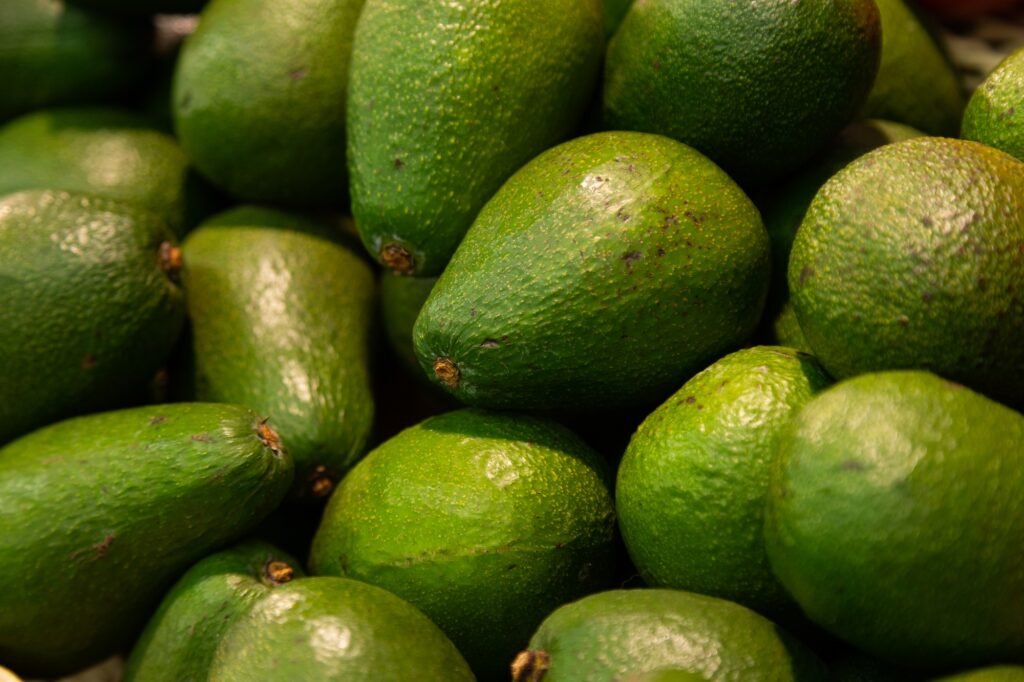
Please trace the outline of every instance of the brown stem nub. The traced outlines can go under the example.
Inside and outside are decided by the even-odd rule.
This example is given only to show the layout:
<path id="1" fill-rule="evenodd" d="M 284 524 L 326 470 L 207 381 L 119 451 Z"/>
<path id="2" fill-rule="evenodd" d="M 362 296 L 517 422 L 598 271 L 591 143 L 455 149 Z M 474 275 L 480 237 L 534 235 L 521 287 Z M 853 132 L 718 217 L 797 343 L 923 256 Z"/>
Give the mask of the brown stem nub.
<path id="1" fill-rule="evenodd" d="M 173 280 L 177 281 L 183 266 L 183 259 L 181 249 L 167 241 L 160 243 L 159 251 L 160 265 L 162 270 Z"/>
<path id="2" fill-rule="evenodd" d="M 328 496 L 333 490 L 334 486 L 334 482 L 323 465 L 316 467 L 310 479 L 310 491 L 313 497 L 320 498 Z"/>
<path id="3" fill-rule="evenodd" d="M 272 560 L 266 563 L 264 567 L 264 574 L 269 581 L 275 584 L 281 584 L 286 583 L 292 580 L 294 576 L 294 568 L 284 561 Z"/>
<path id="4" fill-rule="evenodd" d="M 380 253 L 380 258 L 382 263 L 389 268 L 400 274 L 411 274 L 415 267 L 415 262 L 413 257 L 408 250 L 398 244 L 392 243 L 388 243 L 383 246 Z"/>
<path id="5" fill-rule="evenodd" d="M 451 359 L 444 357 L 439 357 L 434 361 L 433 368 L 435 377 L 449 389 L 457 389 L 460 383 L 460 371 L 457 365 Z"/>
<path id="6" fill-rule="evenodd" d="M 544 651 L 525 650 L 517 655 L 511 666 L 512 682 L 541 682 L 550 666 L 550 655 Z"/>
<path id="7" fill-rule="evenodd" d="M 263 444 L 274 452 L 275 455 L 280 455 L 282 451 L 282 444 L 279 436 L 268 424 L 266 418 L 260 422 L 257 428 L 257 434 Z"/>

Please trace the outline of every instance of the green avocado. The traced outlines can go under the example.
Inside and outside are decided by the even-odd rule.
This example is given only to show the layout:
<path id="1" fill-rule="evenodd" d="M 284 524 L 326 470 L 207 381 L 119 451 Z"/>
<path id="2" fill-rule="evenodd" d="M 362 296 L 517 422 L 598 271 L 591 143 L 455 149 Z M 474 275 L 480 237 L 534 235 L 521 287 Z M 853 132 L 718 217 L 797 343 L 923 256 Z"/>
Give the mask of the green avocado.
<path id="1" fill-rule="evenodd" d="M 703 679 L 724 682 L 822 682 L 827 679 L 823 665 L 815 656 L 770 621 L 737 604 L 711 597 L 667 589 L 632 589 L 598 593 L 560 607 L 547 617 L 530 641 L 529 646 L 513 663 L 513 682 L 615 682 L 625 676 L 670 669 L 703 675 Z"/>
<path id="2" fill-rule="evenodd" d="M 1024 682 L 1024 667 L 1018 666 L 996 666 L 958 674 L 942 678 L 935 682 Z"/>
<path id="3" fill-rule="evenodd" d="M 211 201 L 207 187 L 189 168 L 189 161 L 173 137 L 157 130 L 138 114 L 113 109 L 91 108 L 70 108 L 40 111 L 21 117 L 0 128 L 0 195 L 27 189 L 53 189 L 85 194 L 139 205 L 160 215 L 179 236 L 199 222 Z"/>
<path id="4" fill-rule="evenodd" d="M 356 32 L 351 71 L 348 152 L 353 214 L 367 249 L 382 263 L 403 274 L 439 275 L 485 202 L 522 164 L 570 135 L 583 116 L 598 78 L 604 45 L 601 0 L 478 0 L 474 2 L 424 2 L 420 0 L 368 0 Z"/>
<path id="5" fill-rule="evenodd" d="M 435 417 L 406 430 L 377 448 L 346 477 L 330 502 L 313 544 L 309 565 L 313 573 L 344 576 L 384 587 L 422 610 L 453 640 L 481 680 L 507 680 L 509 663 L 546 614 L 564 602 L 608 586 L 614 567 L 615 522 L 610 477 L 601 458 L 566 428 L 539 418 L 463 409 Z"/>
<path id="6" fill-rule="evenodd" d="M 205 680 L 209 682 L 280 682 L 315 681 L 319 682 L 396 681 L 476 682 L 460 654 L 443 633 L 418 610 L 392 593 L 365 583 L 334 577 L 315 577 L 295 580 L 274 590 L 234 623 L 222 640 Z"/>
<path id="7" fill-rule="evenodd" d="M 775 574 L 813 622 L 867 653 L 891 664 L 939 671 L 1024 657 L 1024 549 L 1018 539 L 1024 536 L 1024 415 L 925 371 L 897 371 L 857 376 L 820 393 L 803 408 L 782 437 L 770 484 L 765 529 L 766 549 Z"/>
<path id="8" fill-rule="evenodd" d="M 67 5 L 60 0 L 3 0 L 0 4 L 0 92 L 0 122 L 34 109 L 55 105 L 103 101 L 127 90 L 138 81 L 149 61 L 151 29 L 148 23 L 121 19 Z"/>
<path id="9" fill-rule="evenodd" d="M 301 565 L 292 557 L 265 542 L 248 541 L 202 559 L 186 572 L 166 595 L 133 648 L 125 666 L 124 682 L 199 682 L 205 680 L 207 671 L 222 637 L 229 627 L 257 602 L 272 593 L 275 588 L 303 575 Z"/>
<path id="10" fill-rule="evenodd" d="M 243 404 L 271 416 L 296 463 L 295 492 L 298 497 L 321 498 L 329 494 L 335 484 L 363 453 L 373 425 L 374 404 L 369 375 L 370 335 L 375 303 L 375 281 L 370 265 L 327 226 L 276 210 L 244 207 L 214 217 L 195 230 L 183 245 L 185 263 L 184 280 L 194 341 L 198 399 Z"/>
<path id="11" fill-rule="evenodd" d="M 788 348 L 753 347 L 728 355 L 694 377 L 640 425 L 619 466 L 615 498 L 622 534 L 631 559 L 648 585 L 693 591 L 735 601 L 768 616 L 780 618 L 797 612 L 793 602 L 773 575 L 764 552 L 763 525 L 769 475 L 780 435 L 797 411 L 831 381 L 812 357 Z"/>
<path id="12" fill-rule="evenodd" d="M 928 369 L 1013 405 L 1024 405 L 1024 346 L 1021 342 L 1024 315 L 1024 165 L 1007 154 L 974 142 L 937 138 L 918 138 L 881 147 L 848 165 L 825 184 L 812 203 L 795 237 L 788 273 L 791 299 L 800 327 L 814 354 L 836 378 L 889 369 Z"/>
<path id="13" fill-rule="evenodd" d="M 759 321 L 768 287 L 770 263 L 768 239 L 756 207 L 729 177 L 699 152 L 667 138 L 643 133 L 607 132 L 579 138 L 548 151 L 517 172 L 484 208 L 427 300 L 414 326 L 415 353 L 428 376 L 465 403 L 489 408 L 575 410 L 606 409 L 661 401 L 691 375 L 744 342 Z"/>
<path id="14" fill-rule="evenodd" d="M 68 0 L 69 3 L 88 9 L 113 13 L 147 16 L 157 14 L 186 14 L 200 11 L 207 0 Z"/>
<path id="15" fill-rule="evenodd" d="M 974 93 L 964 115 L 962 131 L 964 138 L 977 141 L 1009 153 L 1024 162 L 1024 47 L 1008 57 L 994 70 Z"/>
<path id="16" fill-rule="evenodd" d="M 292 463 L 275 432 L 257 415 L 245 408 L 221 404 L 189 403 L 144 407 L 76 418 L 40 429 L 0 449 L 0 580 L 6 586 L 0 595 L 0 659 L 22 674 L 47 677 L 68 673 L 110 655 L 131 642 L 167 588 L 191 564 L 250 529 L 278 505 L 291 483 Z"/>
<path id="17" fill-rule="evenodd" d="M 31 190 L 0 197 L 0 349 L 0 442 L 68 416 L 117 407 L 142 398 L 151 379 L 173 348 L 185 318 L 185 300 L 177 280 L 181 257 L 168 227 L 154 214 L 125 204 L 49 190 Z"/>
<path id="18" fill-rule="evenodd" d="M 345 107 L 351 41 L 364 0 L 212 0 L 203 10 L 197 30 L 186 39 L 177 64 L 172 93 L 175 130 L 184 150 L 208 179 L 240 200 L 298 207 L 332 207 L 344 204 L 346 191 L 345 130 Z"/>
<path id="19" fill-rule="evenodd" d="M 633 1 L 634 0 L 603 0 L 604 10 L 605 34 L 609 38 L 613 35 L 621 23 Z"/>
<path id="20" fill-rule="evenodd" d="M 413 330 L 416 319 L 422 307 L 437 281 L 437 277 L 409 277 L 385 270 L 380 274 L 380 304 L 384 330 L 391 349 L 401 362 L 418 376 L 422 375 L 413 344 Z"/>
<path id="21" fill-rule="evenodd" d="M 878 69 L 881 41 L 879 11 L 872 0 L 818 0 L 754 2 L 647 0 L 634 3 L 608 46 L 604 86 L 605 125 L 608 129 L 644 131 L 674 137 L 707 155 L 744 186 L 770 184 L 807 161 L 855 118 L 866 100 Z"/>

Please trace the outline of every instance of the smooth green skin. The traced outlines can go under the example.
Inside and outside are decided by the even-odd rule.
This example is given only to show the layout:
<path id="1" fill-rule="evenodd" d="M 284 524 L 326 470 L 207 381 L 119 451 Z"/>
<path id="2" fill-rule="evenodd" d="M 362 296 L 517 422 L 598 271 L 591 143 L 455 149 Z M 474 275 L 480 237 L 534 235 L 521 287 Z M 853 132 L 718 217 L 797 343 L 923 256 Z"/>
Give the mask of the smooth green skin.
<path id="1" fill-rule="evenodd" d="M 423 307 L 414 329 L 415 348 L 424 372 L 433 377 L 435 359 L 447 358 L 459 368 L 460 378 L 457 388 L 444 387 L 465 403 L 485 407 L 516 409 L 608 409 L 662 400 L 686 379 L 744 341 L 758 323 L 768 286 L 770 263 L 768 239 L 756 208 L 734 182 L 700 153 L 667 138 L 643 133 L 612 132 L 590 135 L 549 150 L 519 171 L 484 208 Z"/>
<path id="2" fill-rule="evenodd" d="M 760 2 L 707 2 L 703 0 L 649 0 L 634 3 L 608 46 L 604 86 L 604 111 L 606 128 L 644 131 L 666 135 L 701 150 L 744 185 L 768 183 L 779 180 L 808 160 L 857 115 L 866 100 L 878 68 L 881 40 L 879 13 L 872 0 L 771 0 Z"/>
<path id="3" fill-rule="evenodd" d="M 585 112 L 598 79 L 604 46 L 602 0 L 478 0 L 472 3 L 411 0 L 369 0 L 356 32 L 351 75 L 348 152 L 353 214 L 367 249 L 378 259 L 388 245 L 398 245 L 413 257 L 412 273 L 422 277 L 439 275 L 484 204 L 515 171 L 536 155 L 570 136 Z"/>
<path id="4" fill-rule="evenodd" d="M 1024 667 L 1016 666 L 997 666 L 941 678 L 935 682 L 1019 682 L 1024 681 Z"/>
<path id="5" fill-rule="evenodd" d="M 261 418 L 246 408 L 221 404 L 184 403 L 137 408 L 76 418 L 41 429 L 0 449 L 0 580 L 7 587 L 0 596 L 0 659 L 22 674 L 48 677 L 68 673 L 109 656 L 134 638 L 171 582 L 188 566 L 248 530 L 277 506 L 291 482 L 293 464 L 287 453 L 264 445 L 257 433 Z"/>
<path id="6" fill-rule="evenodd" d="M 604 21 L 606 37 L 610 38 L 615 33 L 633 2 L 633 0 L 603 0 L 604 10 Z"/>
<path id="7" fill-rule="evenodd" d="M 463 658 L 445 635 L 416 608 L 387 591 L 361 582 L 334 577 L 314 577 L 295 580 L 276 589 L 236 622 L 224 637 L 206 679 L 210 682 L 251 682 L 257 670 L 259 679 L 267 682 L 384 680 L 434 680 L 448 682 L 474 682 L 474 678 Z"/>
<path id="8" fill-rule="evenodd" d="M 336 206 L 344 203 L 346 183 L 345 162 L 345 105 L 352 37 L 364 0 L 212 0 L 203 11 L 198 29 L 184 42 L 173 83 L 173 114 L 176 133 L 187 154 L 208 179 L 241 200 L 302 207 Z"/>
<path id="9" fill-rule="evenodd" d="M 824 666 L 814 655 L 768 620 L 735 603 L 682 591 L 659 589 L 612 590 L 589 596 L 561 607 L 548 616 L 529 642 L 530 650 L 548 652 L 551 666 L 540 679 L 544 682 L 613 682 L 628 673 L 649 672 L 669 668 L 702 674 L 705 679 L 717 681 L 772 682 L 826 680 Z"/>
<path id="10" fill-rule="evenodd" d="M 0 129 L 0 195 L 27 189 L 53 189 L 85 194 L 140 205 L 163 217 L 179 237 L 200 220 L 210 199 L 202 181 L 190 171 L 188 159 L 174 138 L 158 130 L 137 114 L 113 109 L 91 108 L 42 110 L 16 119 Z"/>
<path id="11" fill-rule="evenodd" d="M 138 16 L 139 15 L 147 16 L 157 14 L 185 14 L 199 12 L 208 0 L 69 0 L 70 3 L 87 9 Z"/>
<path id="12" fill-rule="evenodd" d="M 940 670 L 1024 657 L 1024 564 L 1019 540 L 1024 534 L 1024 422 L 1023 416 L 978 394 L 923 371 L 898 371 L 858 376 L 821 393 L 803 408 L 783 437 L 771 481 L 765 528 L 766 547 L 774 572 L 812 621 L 867 653 L 895 665 Z"/>
<path id="13" fill-rule="evenodd" d="M 402 363 L 418 376 L 421 372 L 413 344 L 413 327 L 422 307 L 437 281 L 436 277 L 421 278 L 404 276 L 385 270 L 380 276 L 380 297 L 381 315 L 387 340 L 392 350 Z"/>
<path id="14" fill-rule="evenodd" d="M 1005 59 L 976 90 L 970 100 L 964 115 L 962 130 L 962 136 L 966 139 L 974 140 L 1007 152 L 1020 160 L 1024 161 L 1024 49 L 1020 49 Z"/>
<path id="15" fill-rule="evenodd" d="M 208 668 L 226 631 L 255 604 L 269 595 L 280 585 L 267 571 L 271 562 L 282 562 L 292 566 L 295 579 L 304 576 L 301 566 L 293 557 L 262 541 L 247 541 L 203 559 L 188 570 L 166 595 L 134 646 L 126 663 L 123 682 L 205 682 Z"/>
<path id="16" fill-rule="evenodd" d="M 375 281 L 370 267 L 360 255 L 332 236 L 328 228 L 279 211 L 247 207 L 216 216 L 196 229 L 182 246 L 186 264 L 184 277 L 194 341 L 198 399 L 243 404 L 272 417 L 296 464 L 295 493 L 298 497 L 319 497 L 326 493 L 315 485 L 324 478 L 337 482 L 364 452 L 373 425 L 374 403 L 369 377 L 370 333 L 375 304 Z"/>
<path id="17" fill-rule="evenodd" d="M 788 348 L 759 346 L 730 354 L 695 376 L 645 420 L 634 435 L 619 466 L 616 489 L 616 504 L 621 532 L 632 561 L 649 586 L 688 590 L 738 602 L 768 616 L 780 617 L 796 611 L 794 603 L 771 573 L 763 542 L 764 511 L 769 475 L 779 437 L 794 415 L 817 392 L 832 382 L 812 357 Z"/>
<path id="18" fill-rule="evenodd" d="M 858 159 L 834 176 L 817 194 L 796 236 L 788 270 L 791 299 L 801 329 L 819 361 L 837 378 L 886 369 L 928 369 L 1010 404 L 1024 404 L 1024 346 L 1019 341 L 1024 322 L 1024 165 L 1012 157 L 978 143 L 940 138 L 920 138 L 882 147 Z"/>
<path id="19" fill-rule="evenodd" d="M 185 305 L 182 289 L 160 265 L 160 244 L 174 241 L 171 232 L 156 215 L 124 204 L 48 190 L 33 190 L 0 197 L 0 356 L 0 445 L 16 436 L 65 417 L 106 409 L 140 398 L 175 343 L 184 321 Z"/>
<path id="20" fill-rule="evenodd" d="M 959 78 L 953 65 L 928 29 L 922 24 L 912 7 L 903 0 L 874 0 L 880 13 L 882 30 L 882 51 L 878 73 L 862 114 L 869 118 L 877 118 L 900 122 L 932 135 L 957 136 L 966 101 Z"/>
<path id="21" fill-rule="evenodd" d="M 141 74 L 148 60 L 150 32 L 146 24 L 124 20 L 64 5 L 60 0 L 3 0 L 0 4 L 0 82 L 4 83 L 0 97 L 0 121 L 45 106 L 105 100 L 131 87 Z"/>
<path id="22" fill-rule="evenodd" d="M 384 587 L 421 609 L 453 640 L 481 680 L 506 680 L 509 663 L 546 615 L 562 603 L 608 586 L 613 568 L 614 510 L 609 475 L 601 458 L 566 428 L 539 418 L 462 409 L 432 418 L 383 443 L 348 475 L 330 501 L 313 544 L 309 565 L 314 574 L 340 575 Z"/>

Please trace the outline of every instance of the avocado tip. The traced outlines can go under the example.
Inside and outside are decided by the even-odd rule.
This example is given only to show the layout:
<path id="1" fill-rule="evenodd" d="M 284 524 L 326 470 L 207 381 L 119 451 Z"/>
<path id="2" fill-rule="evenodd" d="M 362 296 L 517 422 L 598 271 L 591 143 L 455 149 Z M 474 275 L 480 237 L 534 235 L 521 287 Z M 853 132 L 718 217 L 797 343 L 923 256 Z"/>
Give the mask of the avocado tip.
<path id="1" fill-rule="evenodd" d="M 399 244 L 389 243 L 382 247 L 380 254 L 380 258 L 382 263 L 389 268 L 400 274 L 411 274 L 415 267 L 415 261 L 411 253 Z"/>
<path id="2" fill-rule="evenodd" d="M 457 365 L 451 359 L 444 357 L 440 357 L 434 360 L 433 368 L 435 377 L 449 389 L 457 389 L 460 383 L 460 371 Z"/>
<path id="3" fill-rule="evenodd" d="M 511 665 L 511 669 L 513 682 L 540 682 L 546 674 L 550 665 L 550 655 L 544 651 L 525 650 L 519 653 Z"/>
<path id="4" fill-rule="evenodd" d="M 262 419 L 257 428 L 257 434 L 263 444 L 274 452 L 274 454 L 280 456 L 282 452 L 282 444 L 279 436 L 268 424 L 268 419 Z"/>
<path id="5" fill-rule="evenodd" d="M 333 491 L 334 486 L 334 482 L 327 472 L 326 468 L 321 465 L 316 468 L 313 474 L 310 478 L 310 491 L 313 496 L 317 498 L 325 497 Z"/>
<path id="6" fill-rule="evenodd" d="M 274 560 L 269 560 L 264 567 L 264 573 L 268 581 L 274 584 L 283 584 L 292 580 L 294 576 L 294 571 L 293 567 L 284 561 Z"/>
<path id="7" fill-rule="evenodd" d="M 176 281 L 183 267 L 183 259 L 181 249 L 168 241 L 165 241 L 160 244 L 159 252 L 160 264 L 161 268 L 171 279 Z"/>

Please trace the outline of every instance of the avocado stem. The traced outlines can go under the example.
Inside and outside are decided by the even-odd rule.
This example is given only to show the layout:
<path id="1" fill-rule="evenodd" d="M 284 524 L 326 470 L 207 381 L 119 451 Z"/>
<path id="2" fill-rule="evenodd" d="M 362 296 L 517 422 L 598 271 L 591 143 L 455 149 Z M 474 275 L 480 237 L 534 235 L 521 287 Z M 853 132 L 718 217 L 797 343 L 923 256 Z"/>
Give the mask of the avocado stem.
<path id="1" fill-rule="evenodd" d="M 280 456 L 282 449 L 281 441 L 279 436 L 268 424 L 266 418 L 260 422 L 257 428 L 257 434 L 263 444 L 274 452 L 274 454 Z"/>
<path id="2" fill-rule="evenodd" d="M 318 498 L 325 497 L 333 491 L 334 486 L 334 482 L 327 472 L 326 468 L 321 465 L 316 467 L 313 474 L 310 478 L 310 490 L 313 496 Z"/>
<path id="3" fill-rule="evenodd" d="M 392 243 L 388 243 L 382 247 L 380 254 L 380 259 L 383 264 L 396 272 L 400 274 L 411 274 L 415 266 L 415 260 L 408 250 L 398 244 Z"/>
<path id="4" fill-rule="evenodd" d="M 525 650 L 519 653 L 511 665 L 511 669 L 513 682 L 540 682 L 550 667 L 550 655 L 544 651 Z"/>
<path id="5" fill-rule="evenodd" d="M 161 269 L 173 280 L 177 281 L 180 273 L 183 267 L 183 258 L 181 249 L 168 241 L 165 241 L 160 244 L 159 251 L 159 256 Z"/>
<path id="6" fill-rule="evenodd" d="M 292 580 L 294 576 L 294 568 L 284 561 L 272 560 L 267 562 L 264 568 L 264 574 L 269 581 L 275 584 L 281 584 L 286 583 Z"/>
<path id="7" fill-rule="evenodd" d="M 435 377 L 449 389 L 457 389 L 460 383 L 460 371 L 457 365 L 451 359 L 444 357 L 439 357 L 434 361 L 433 368 Z"/>

